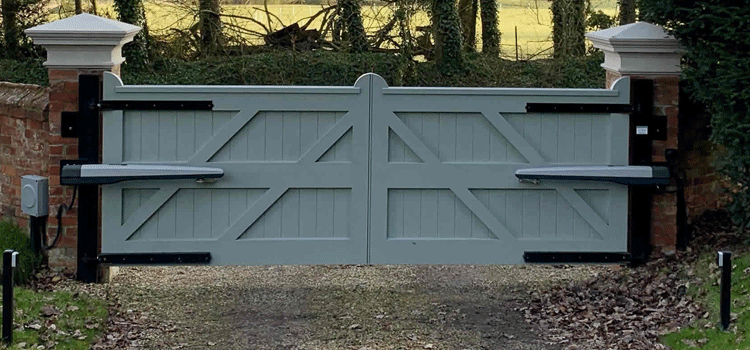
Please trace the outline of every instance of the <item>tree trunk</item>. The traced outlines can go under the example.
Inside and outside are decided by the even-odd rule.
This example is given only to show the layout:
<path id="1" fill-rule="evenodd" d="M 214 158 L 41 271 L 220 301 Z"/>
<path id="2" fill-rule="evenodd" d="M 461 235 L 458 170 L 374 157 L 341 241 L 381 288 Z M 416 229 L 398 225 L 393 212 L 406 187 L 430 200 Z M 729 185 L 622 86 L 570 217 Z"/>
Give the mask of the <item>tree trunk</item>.
<path id="1" fill-rule="evenodd" d="M 458 13 L 460 20 L 464 46 L 467 51 L 472 52 L 476 50 L 476 22 L 478 6 L 478 0 L 458 0 Z"/>
<path id="2" fill-rule="evenodd" d="M 113 4 L 118 16 L 119 21 L 139 26 L 143 28 L 134 38 L 133 42 L 124 46 L 123 53 L 127 60 L 126 63 L 130 65 L 139 65 L 144 64 L 149 60 L 148 53 L 148 47 L 147 43 L 149 37 L 147 24 L 145 18 L 145 9 L 142 0 L 114 0 Z"/>
<path id="3" fill-rule="evenodd" d="M 212 54 L 219 45 L 219 41 L 221 37 L 221 23 L 219 14 L 220 12 L 219 0 L 199 0 L 199 18 L 201 38 L 201 50 L 203 54 Z"/>
<path id="4" fill-rule="evenodd" d="M 619 25 L 623 25 L 633 23 L 636 21 L 636 5 L 635 0 L 619 0 Z"/>
<path id="5" fill-rule="evenodd" d="M 81 14 L 82 12 L 82 5 L 81 0 L 74 0 L 75 12 L 77 14 Z"/>
<path id="6" fill-rule="evenodd" d="M 553 0 L 551 8 L 553 17 L 553 36 L 554 58 L 571 57 L 579 57 L 585 55 L 585 0 Z"/>
<path id="7" fill-rule="evenodd" d="M 97 15 L 98 15 L 97 5 L 96 0 L 91 0 L 92 12 L 92 14 Z"/>
<path id="8" fill-rule="evenodd" d="M 498 15 L 497 0 L 481 0 L 482 42 L 483 40 L 482 51 L 485 55 L 498 56 L 500 52 L 500 33 L 498 27 Z"/>
<path id="9" fill-rule="evenodd" d="M 18 0 L 2 0 L 2 20 L 4 44 L 4 48 L 7 56 L 12 57 L 16 57 L 20 54 L 19 50 L 20 40 L 20 30 L 18 24 L 17 12 L 19 7 Z"/>
<path id="10" fill-rule="evenodd" d="M 366 33 L 363 24 L 361 14 L 361 8 L 359 0 L 340 0 L 339 3 L 347 36 L 346 36 L 350 44 L 350 52 L 359 53 L 368 51 L 369 45 L 367 41 Z"/>
<path id="11" fill-rule="evenodd" d="M 464 50 L 460 23 L 456 7 L 456 0 L 432 0 L 433 27 L 435 34 L 435 55 L 438 68 L 443 74 L 449 75 L 463 70 L 465 62 L 464 59 Z"/>

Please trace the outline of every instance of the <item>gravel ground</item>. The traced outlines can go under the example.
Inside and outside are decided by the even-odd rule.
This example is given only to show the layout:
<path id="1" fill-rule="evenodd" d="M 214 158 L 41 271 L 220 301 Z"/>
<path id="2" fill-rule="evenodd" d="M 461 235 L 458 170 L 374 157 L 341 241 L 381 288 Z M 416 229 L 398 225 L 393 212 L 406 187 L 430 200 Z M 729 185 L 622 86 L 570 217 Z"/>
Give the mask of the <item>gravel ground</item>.
<path id="1" fill-rule="evenodd" d="M 528 290 L 582 280 L 608 268 L 592 266 L 562 267 L 525 265 L 516 266 L 343 266 L 186 267 L 124 267 L 108 287 L 111 302 L 117 304 L 125 323 L 139 322 L 138 335 L 124 337 L 113 332 L 121 340 L 116 347 L 122 349 L 125 340 L 133 339 L 126 348 L 149 349 L 489 349 L 560 349 L 559 344 L 546 341 L 540 336 L 544 331 L 528 324 L 516 309 L 525 302 Z M 119 332 L 135 333 L 126 329 Z"/>

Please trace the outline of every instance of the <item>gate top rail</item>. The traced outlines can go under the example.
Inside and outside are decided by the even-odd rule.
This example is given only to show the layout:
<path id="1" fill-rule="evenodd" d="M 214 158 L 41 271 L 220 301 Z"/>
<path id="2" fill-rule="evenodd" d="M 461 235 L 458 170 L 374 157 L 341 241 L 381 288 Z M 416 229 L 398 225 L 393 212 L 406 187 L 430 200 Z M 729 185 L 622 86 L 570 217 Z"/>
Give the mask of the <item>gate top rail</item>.
<path id="1" fill-rule="evenodd" d="M 611 89 L 542 88 L 512 88 L 502 87 L 498 88 L 456 87 L 389 87 L 382 78 L 373 73 L 368 73 L 360 76 L 354 86 L 302 86 L 234 85 L 125 85 L 117 75 L 105 71 L 104 78 L 104 101 L 128 100 L 127 94 L 227 94 L 262 94 L 266 93 L 283 94 L 360 94 L 362 82 L 367 80 L 363 77 L 373 75 L 382 81 L 382 94 L 387 95 L 400 95 L 445 96 L 450 95 L 511 97 L 515 96 L 542 97 L 565 97 L 576 96 L 586 99 L 591 99 L 590 103 L 628 104 L 630 97 L 630 79 L 626 77 L 620 78 L 613 84 Z M 157 99 L 157 97 L 142 95 L 138 99 L 146 100 Z"/>

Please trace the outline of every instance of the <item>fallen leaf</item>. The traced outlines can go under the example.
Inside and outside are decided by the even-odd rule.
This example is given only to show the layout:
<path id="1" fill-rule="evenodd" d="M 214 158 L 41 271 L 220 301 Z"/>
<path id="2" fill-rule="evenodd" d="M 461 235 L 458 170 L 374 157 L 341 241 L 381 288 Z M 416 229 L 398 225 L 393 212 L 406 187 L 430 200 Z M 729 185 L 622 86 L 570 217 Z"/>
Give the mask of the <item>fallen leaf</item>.
<path id="1" fill-rule="evenodd" d="M 359 324 L 353 324 L 348 327 L 351 330 L 361 329 L 361 325 Z"/>

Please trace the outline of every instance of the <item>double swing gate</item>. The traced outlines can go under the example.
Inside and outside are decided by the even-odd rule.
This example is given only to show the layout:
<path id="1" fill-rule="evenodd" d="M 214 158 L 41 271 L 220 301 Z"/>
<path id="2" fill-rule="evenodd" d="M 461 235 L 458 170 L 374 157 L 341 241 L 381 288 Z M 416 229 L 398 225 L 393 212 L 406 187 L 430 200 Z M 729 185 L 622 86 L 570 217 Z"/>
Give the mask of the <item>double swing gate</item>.
<path id="1" fill-rule="evenodd" d="M 649 167 L 628 166 L 630 80 L 621 78 L 611 89 L 437 88 L 390 87 L 376 74 L 364 74 L 352 87 L 233 86 L 125 86 L 116 75 L 104 73 L 102 102 L 103 123 L 102 165 L 64 166 L 62 183 L 108 183 L 102 186 L 102 229 L 100 261 L 116 263 L 139 262 L 198 262 L 214 264 L 513 264 L 561 254 L 599 254 L 621 261 L 628 249 L 628 184 L 662 181 L 663 174 Z"/>

